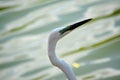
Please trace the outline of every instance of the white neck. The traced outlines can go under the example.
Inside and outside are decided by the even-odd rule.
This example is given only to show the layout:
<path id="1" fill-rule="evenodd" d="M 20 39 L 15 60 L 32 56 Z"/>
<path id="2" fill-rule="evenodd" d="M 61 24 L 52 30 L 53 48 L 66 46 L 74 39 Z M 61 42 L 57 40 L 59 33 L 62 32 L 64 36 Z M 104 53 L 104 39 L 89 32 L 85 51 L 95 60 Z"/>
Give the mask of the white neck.
<path id="1" fill-rule="evenodd" d="M 49 57 L 57 57 L 55 53 L 56 43 L 58 42 L 53 40 L 53 41 L 51 41 L 49 40 L 49 42 L 48 42 L 48 55 L 49 55 Z M 54 42 L 53 42 L 54 41 Z"/>
<path id="2" fill-rule="evenodd" d="M 66 62 L 60 59 L 58 59 L 55 53 L 55 51 L 56 45 L 58 40 L 53 39 L 55 40 L 50 40 L 49 38 L 48 47 L 48 53 L 51 63 L 61 69 L 65 74 L 68 79 L 69 80 L 76 80 L 75 76 L 72 70 Z"/>

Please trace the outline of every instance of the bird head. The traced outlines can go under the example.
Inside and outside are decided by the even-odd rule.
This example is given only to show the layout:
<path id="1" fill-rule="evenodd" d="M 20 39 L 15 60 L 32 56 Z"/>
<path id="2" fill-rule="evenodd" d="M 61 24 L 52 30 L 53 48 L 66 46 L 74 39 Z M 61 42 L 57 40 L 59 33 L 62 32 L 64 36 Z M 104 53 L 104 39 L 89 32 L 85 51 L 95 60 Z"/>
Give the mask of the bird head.
<path id="1" fill-rule="evenodd" d="M 87 19 L 73 24 L 66 27 L 62 27 L 54 29 L 50 36 L 50 40 L 57 41 L 72 31 L 78 27 L 92 20 L 91 18 L 89 19 Z"/>

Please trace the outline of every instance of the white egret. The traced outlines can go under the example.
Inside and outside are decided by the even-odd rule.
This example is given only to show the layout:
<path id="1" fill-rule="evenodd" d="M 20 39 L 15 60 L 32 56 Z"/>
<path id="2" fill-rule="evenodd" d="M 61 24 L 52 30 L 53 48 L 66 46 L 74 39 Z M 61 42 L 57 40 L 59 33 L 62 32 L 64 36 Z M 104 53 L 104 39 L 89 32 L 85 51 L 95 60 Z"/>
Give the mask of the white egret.
<path id="1" fill-rule="evenodd" d="M 72 69 L 64 60 L 60 59 L 56 56 L 55 51 L 56 45 L 58 40 L 60 39 L 73 30 L 78 27 L 82 25 L 91 20 L 93 19 L 86 19 L 86 20 L 78 22 L 72 25 L 65 27 L 55 28 L 57 29 L 53 30 L 49 37 L 48 46 L 48 55 L 50 60 L 52 64 L 62 70 L 66 76 L 68 80 L 76 80 L 75 74 L 74 73 Z"/>

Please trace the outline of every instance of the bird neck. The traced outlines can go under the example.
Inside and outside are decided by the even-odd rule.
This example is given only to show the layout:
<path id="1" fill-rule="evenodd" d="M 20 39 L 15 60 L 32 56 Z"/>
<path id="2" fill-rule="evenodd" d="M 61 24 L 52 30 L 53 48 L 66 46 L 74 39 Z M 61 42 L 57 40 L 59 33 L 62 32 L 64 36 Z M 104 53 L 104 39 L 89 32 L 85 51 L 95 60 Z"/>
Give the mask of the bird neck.
<path id="1" fill-rule="evenodd" d="M 55 56 L 56 57 L 55 51 L 56 47 L 57 41 L 53 40 L 49 40 L 48 45 L 48 50 L 49 56 Z"/>

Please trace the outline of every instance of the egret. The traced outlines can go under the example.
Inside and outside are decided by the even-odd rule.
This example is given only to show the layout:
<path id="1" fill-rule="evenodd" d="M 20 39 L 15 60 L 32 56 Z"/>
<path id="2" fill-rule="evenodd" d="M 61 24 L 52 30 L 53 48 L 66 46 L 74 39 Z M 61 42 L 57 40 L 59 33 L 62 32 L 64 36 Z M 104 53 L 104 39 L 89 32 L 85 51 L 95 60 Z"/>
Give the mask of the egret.
<path id="1" fill-rule="evenodd" d="M 48 55 L 50 60 L 52 64 L 62 70 L 66 76 L 68 80 L 77 80 L 73 71 L 71 67 L 63 60 L 58 58 L 58 57 L 55 53 L 55 51 L 56 45 L 59 39 L 60 39 L 69 33 L 76 28 L 90 21 L 91 19 L 92 21 L 91 17 L 90 19 L 87 19 L 73 24 L 66 27 L 62 27 L 54 29 L 51 33 L 48 40 Z"/>

